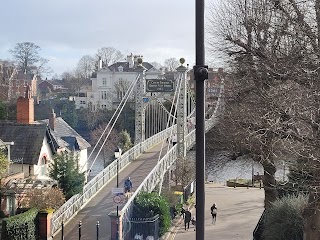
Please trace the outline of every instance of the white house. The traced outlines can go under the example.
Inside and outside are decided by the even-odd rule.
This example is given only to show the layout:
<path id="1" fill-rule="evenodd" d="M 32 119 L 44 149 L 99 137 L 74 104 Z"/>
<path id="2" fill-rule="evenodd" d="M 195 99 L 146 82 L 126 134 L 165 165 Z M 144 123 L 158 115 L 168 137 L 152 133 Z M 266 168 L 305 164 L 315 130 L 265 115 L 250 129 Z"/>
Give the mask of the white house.
<path id="1" fill-rule="evenodd" d="M 9 168 L 7 174 L 2 180 L 2 184 L 7 184 L 1 190 L 0 208 L 8 213 L 14 214 L 17 204 L 17 197 L 23 190 L 26 183 L 30 189 L 33 185 L 29 182 L 46 182 L 50 181 L 48 174 L 49 166 L 55 155 L 62 151 L 72 152 L 80 156 L 78 163 L 82 173 L 87 171 L 87 149 L 91 145 L 84 139 L 61 118 L 56 118 L 54 112 L 51 113 L 48 119 L 41 121 L 34 121 L 34 100 L 31 95 L 30 88 L 27 88 L 25 96 L 17 99 L 17 122 L 4 121 L 6 122 L 0 122 L 0 143 L 1 147 L 7 147 L 8 155 L 10 162 Z"/>
<path id="2" fill-rule="evenodd" d="M 99 62 L 98 67 L 98 71 L 92 74 L 92 90 L 85 93 L 81 93 L 78 97 L 75 97 L 75 102 L 76 108 L 88 108 L 95 112 L 98 109 L 112 109 L 118 106 L 119 103 L 124 96 L 131 83 L 137 78 L 138 74 L 137 68 L 138 64 L 138 59 L 143 57 L 139 55 L 134 55 L 131 53 L 124 62 L 117 62 L 109 66 L 105 67 L 102 66 L 102 61 Z M 162 73 L 161 71 L 155 68 L 148 62 L 143 62 L 142 65 L 146 71 L 146 79 L 154 79 L 159 77 Z"/>
<path id="3" fill-rule="evenodd" d="M 83 138 L 69 125 L 60 117 L 56 117 L 56 115 L 53 110 L 48 119 L 42 120 L 40 121 L 47 124 L 51 135 L 54 142 L 55 151 L 59 154 L 61 152 L 67 151 L 68 152 L 72 152 L 78 156 L 79 158 L 78 162 L 80 171 L 83 172 L 87 172 L 87 150 L 91 145 Z"/>

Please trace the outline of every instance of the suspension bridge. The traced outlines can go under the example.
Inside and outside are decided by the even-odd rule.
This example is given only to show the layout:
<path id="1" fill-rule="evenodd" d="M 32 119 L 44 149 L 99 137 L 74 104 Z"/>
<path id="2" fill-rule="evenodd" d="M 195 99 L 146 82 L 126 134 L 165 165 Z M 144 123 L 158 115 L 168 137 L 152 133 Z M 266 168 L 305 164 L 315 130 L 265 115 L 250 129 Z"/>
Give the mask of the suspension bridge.
<path id="1" fill-rule="evenodd" d="M 126 103 L 135 94 L 135 137 L 134 146 L 119 157 L 117 161 L 114 161 L 93 178 L 84 186 L 83 191 L 70 199 L 51 216 L 51 236 L 55 239 L 79 239 L 79 233 L 83 239 L 95 239 L 98 233 L 100 239 L 110 239 L 113 232 L 118 230 L 119 239 L 126 239 L 130 230 L 130 220 L 133 210 L 134 200 L 140 192 L 151 192 L 157 189 L 161 191 L 166 173 L 174 167 L 177 159 L 185 159 L 187 151 L 195 145 L 195 126 L 190 124 L 190 120 L 195 117 L 195 102 L 189 86 L 188 75 L 189 69 L 182 64 L 177 68 L 173 79 L 166 79 L 162 76 L 153 80 L 151 84 L 148 83 L 148 77 L 142 65 L 138 66 L 136 79 L 132 82 L 115 112 L 88 158 L 90 158 L 101 140 L 101 146 L 105 144 L 115 123 Z M 119 208 L 119 218 L 115 214 L 116 208 L 113 203 L 112 189 L 116 186 L 116 177 L 119 170 L 119 185 L 123 187 L 123 182 L 129 175 L 133 183 L 134 192 L 123 206 Z M 216 104 L 206 111 L 205 132 L 209 131 L 217 122 L 220 114 L 223 110 L 223 80 L 220 87 L 220 93 Z M 168 143 L 167 139 L 170 139 L 173 135 L 177 135 L 177 144 L 173 145 Z M 166 99 L 173 103 L 168 110 L 163 103 Z M 95 162 L 102 148 L 102 146 L 93 161 Z M 170 85 L 167 89 L 165 84 Z M 168 90 L 172 86 L 172 90 Z"/>

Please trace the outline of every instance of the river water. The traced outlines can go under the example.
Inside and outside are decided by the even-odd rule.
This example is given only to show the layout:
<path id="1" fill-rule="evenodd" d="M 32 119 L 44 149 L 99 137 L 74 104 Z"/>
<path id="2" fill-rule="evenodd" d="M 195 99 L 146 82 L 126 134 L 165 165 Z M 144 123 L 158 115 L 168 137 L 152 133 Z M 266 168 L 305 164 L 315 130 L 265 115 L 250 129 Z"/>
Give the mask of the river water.
<path id="1" fill-rule="evenodd" d="M 224 184 L 229 179 L 234 179 L 238 178 L 247 179 L 252 179 L 252 173 L 257 174 L 259 171 L 259 174 L 263 174 L 263 169 L 261 164 L 254 162 L 250 159 L 244 159 L 239 158 L 236 160 L 231 160 L 229 152 L 216 152 L 212 153 L 206 152 L 206 177 L 207 181 L 210 181 Z M 89 160 L 88 168 L 92 167 L 91 168 L 90 177 L 97 175 L 103 168 L 103 159 L 99 156 L 92 165 L 95 156 L 94 154 Z M 283 180 L 285 175 L 288 171 L 286 168 L 285 171 L 282 164 L 278 166 L 278 170 L 276 173 L 276 180 Z M 195 151 L 188 151 L 187 158 L 195 161 Z"/>
<path id="2" fill-rule="evenodd" d="M 235 160 L 231 160 L 229 152 L 218 152 L 210 153 L 206 152 L 206 171 L 207 181 L 217 182 L 225 184 L 228 179 L 234 179 L 238 178 L 247 179 L 252 179 L 252 173 L 257 174 L 258 172 L 261 176 L 263 173 L 263 169 L 262 165 L 251 160 L 252 159 L 239 158 Z M 278 169 L 276 173 L 276 179 L 281 180 L 286 179 L 285 173 L 287 172 L 287 169 L 284 169 L 282 164 L 277 167 Z M 188 158 L 195 158 L 195 152 L 191 150 L 188 154 Z"/>

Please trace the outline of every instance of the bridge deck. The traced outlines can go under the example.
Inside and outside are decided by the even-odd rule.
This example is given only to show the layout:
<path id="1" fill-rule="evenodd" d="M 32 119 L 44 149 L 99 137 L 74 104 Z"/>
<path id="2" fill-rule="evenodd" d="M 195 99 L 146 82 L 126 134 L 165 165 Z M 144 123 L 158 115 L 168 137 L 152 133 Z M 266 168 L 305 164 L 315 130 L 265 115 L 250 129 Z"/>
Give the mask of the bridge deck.
<path id="1" fill-rule="evenodd" d="M 79 221 L 82 221 L 81 239 L 86 240 L 96 239 L 96 224 L 98 220 L 100 224 L 99 231 L 99 240 L 106 240 L 110 238 L 111 234 L 111 228 L 110 219 L 108 215 L 110 212 L 116 210 L 116 207 L 113 205 L 112 188 L 116 187 L 116 178 L 114 178 L 101 189 L 89 202 L 64 228 L 64 238 L 70 240 L 75 240 L 79 239 L 78 234 L 78 225 Z M 130 175 L 133 185 L 133 190 L 138 187 L 156 165 L 159 157 L 159 153 L 162 143 L 160 143 L 139 156 L 136 160 L 132 162 L 119 173 L 119 187 L 122 187 L 125 179 Z M 61 231 L 53 237 L 54 240 L 61 240 Z M 163 155 L 167 152 L 163 150 L 161 155 Z M 164 144 L 165 148 L 166 150 L 166 144 Z"/>

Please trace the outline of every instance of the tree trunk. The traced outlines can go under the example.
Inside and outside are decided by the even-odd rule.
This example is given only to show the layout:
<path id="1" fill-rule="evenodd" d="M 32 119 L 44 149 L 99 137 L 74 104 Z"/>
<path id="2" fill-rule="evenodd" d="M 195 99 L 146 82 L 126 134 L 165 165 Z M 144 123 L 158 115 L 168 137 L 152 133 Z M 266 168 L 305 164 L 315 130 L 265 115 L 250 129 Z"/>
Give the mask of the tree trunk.
<path id="1" fill-rule="evenodd" d="M 278 196 L 278 193 L 276 189 L 276 184 L 275 175 L 276 169 L 275 165 L 271 162 L 267 161 L 262 162 L 262 163 L 264 170 L 264 174 L 263 183 L 265 194 L 265 207 L 266 209 L 270 207 L 272 202 L 276 200 Z"/>
<path id="2" fill-rule="evenodd" d="M 313 189 L 310 193 L 309 198 L 308 205 L 304 210 L 303 215 L 304 221 L 304 227 L 303 232 L 304 230 L 304 235 L 303 239 L 306 240 L 320 240 L 320 211 L 317 205 L 319 204 L 319 194 L 317 193 L 317 189 Z"/>

